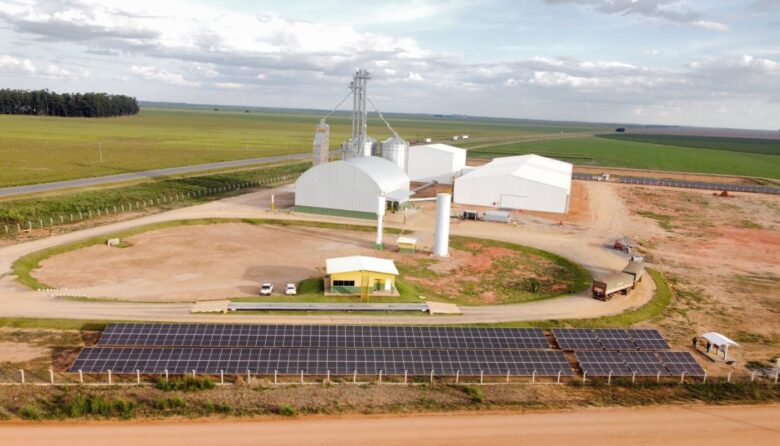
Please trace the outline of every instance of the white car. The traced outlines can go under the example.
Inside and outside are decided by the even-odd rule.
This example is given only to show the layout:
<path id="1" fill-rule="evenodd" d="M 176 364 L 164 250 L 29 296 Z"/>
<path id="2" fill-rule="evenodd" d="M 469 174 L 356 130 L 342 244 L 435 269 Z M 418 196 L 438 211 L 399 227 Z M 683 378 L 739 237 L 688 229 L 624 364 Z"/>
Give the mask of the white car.
<path id="1" fill-rule="evenodd" d="M 260 289 L 260 295 L 271 295 L 273 291 L 273 284 L 269 283 L 262 283 Z"/>
<path id="2" fill-rule="evenodd" d="M 296 285 L 292 283 L 288 283 L 286 286 L 285 290 L 285 294 L 288 295 L 296 295 L 297 293 L 297 289 Z"/>

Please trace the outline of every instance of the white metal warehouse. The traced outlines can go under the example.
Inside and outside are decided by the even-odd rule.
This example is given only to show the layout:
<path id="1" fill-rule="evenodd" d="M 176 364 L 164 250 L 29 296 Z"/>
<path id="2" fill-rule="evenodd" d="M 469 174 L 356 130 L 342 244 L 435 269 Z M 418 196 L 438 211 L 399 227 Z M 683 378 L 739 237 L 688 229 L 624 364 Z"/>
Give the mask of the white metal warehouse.
<path id="1" fill-rule="evenodd" d="M 448 145 L 447 144 L 430 144 L 414 146 L 409 149 L 408 162 L 408 169 L 407 171 L 411 181 L 427 182 L 436 181 L 442 184 L 452 184 L 453 177 L 459 176 L 466 163 L 466 150 Z"/>
<path id="2" fill-rule="evenodd" d="M 377 200 L 379 196 L 385 196 L 388 202 L 402 204 L 407 201 L 411 193 L 409 189 L 409 178 L 404 171 L 392 162 L 382 158 L 372 156 L 335 161 L 315 166 L 304 173 L 295 183 L 295 210 L 301 212 L 374 219 L 376 218 Z"/>
<path id="3" fill-rule="evenodd" d="M 572 164 L 536 155 L 523 155 L 495 159 L 488 164 L 478 167 L 455 180 L 454 189 L 454 202 L 461 204 L 487 206 L 505 209 L 520 209 L 545 212 L 560 213 L 567 213 L 571 188 Z"/>

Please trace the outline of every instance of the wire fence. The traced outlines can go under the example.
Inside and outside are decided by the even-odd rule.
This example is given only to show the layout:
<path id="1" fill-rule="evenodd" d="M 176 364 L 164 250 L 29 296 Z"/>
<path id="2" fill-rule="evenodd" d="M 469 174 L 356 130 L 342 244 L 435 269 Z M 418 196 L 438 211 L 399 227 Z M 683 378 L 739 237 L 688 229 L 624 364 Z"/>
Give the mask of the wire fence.
<path id="1" fill-rule="evenodd" d="M 287 182 L 297 179 L 302 173 L 290 173 L 267 178 L 263 178 L 255 181 L 235 182 L 218 187 L 204 188 L 200 190 L 170 194 L 162 194 L 154 198 L 139 200 L 128 200 L 123 203 L 104 207 L 88 207 L 73 212 L 42 216 L 22 223 L 3 223 L 0 229 L 0 236 L 12 237 L 38 230 L 80 223 L 102 217 L 118 215 L 171 205 L 184 201 L 220 195 L 241 190 Z"/>
<path id="2" fill-rule="evenodd" d="M 746 185 L 723 183 L 692 181 L 641 177 L 619 176 L 615 181 L 624 184 L 631 184 L 653 186 L 662 186 L 680 188 L 689 188 L 707 190 L 767 194 L 780 195 L 780 188 L 768 186 L 752 185 Z M 579 174 L 573 174 L 572 178 L 576 180 L 595 181 L 608 181 L 602 175 Z"/>
<path id="3" fill-rule="evenodd" d="M 277 373 L 263 374 L 248 370 L 242 373 L 228 372 L 223 371 L 217 374 L 197 374 L 195 370 L 185 375 L 164 373 L 147 374 L 139 370 L 134 373 L 113 374 L 110 370 L 102 373 L 66 372 L 52 370 L 0 369 L 0 386 L 72 386 L 76 385 L 91 386 L 154 386 L 164 382 L 178 380 L 188 377 L 206 379 L 217 385 L 257 384 L 282 386 L 291 385 L 344 384 L 414 385 L 429 384 L 469 385 L 547 385 L 554 384 L 607 385 L 615 384 L 628 385 L 639 385 L 646 384 L 667 385 L 699 383 L 704 384 L 764 384 L 772 386 L 779 384 L 780 370 L 772 369 L 749 372 L 733 372 L 713 374 L 706 373 L 702 376 L 692 376 L 685 373 L 678 375 L 641 375 L 610 374 L 602 376 L 589 376 L 585 373 L 577 375 L 567 375 L 560 371 L 557 375 L 541 374 L 488 376 L 482 373 L 478 375 L 455 374 L 440 375 L 434 370 L 424 376 L 405 373 L 401 375 L 388 375 L 379 371 L 373 374 L 360 373 L 356 370 L 351 374 L 307 374 L 304 370 L 295 375 Z"/>

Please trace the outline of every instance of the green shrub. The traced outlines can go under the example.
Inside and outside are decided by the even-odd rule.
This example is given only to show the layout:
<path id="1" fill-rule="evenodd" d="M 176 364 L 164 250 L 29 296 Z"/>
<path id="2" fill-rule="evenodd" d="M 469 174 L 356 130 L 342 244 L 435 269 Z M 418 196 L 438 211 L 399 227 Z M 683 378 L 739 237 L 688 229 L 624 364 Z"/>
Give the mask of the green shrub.
<path id="1" fill-rule="evenodd" d="M 166 411 L 172 409 L 180 408 L 186 405 L 185 401 L 181 397 L 177 395 L 170 397 L 162 398 L 155 401 L 154 404 L 155 409 L 162 411 Z"/>
<path id="2" fill-rule="evenodd" d="M 290 405 L 286 404 L 285 405 L 279 406 L 276 411 L 278 415 L 291 417 L 297 415 L 297 412 L 295 408 Z"/>
<path id="3" fill-rule="evenodd" d="M 38 420 L 42 418 L 41 412 L 39 408 L 33 405 L 25 405 L 20 408 L 17 412 L 17 414 L 20 418 L 28 420 Z"/>
<path id="4" fill-rule="evenodd" d="M 157 388 L 164 391 L 183 391 L 187 392 L 192 391 L 198 391 L 212 389 L 216 386 L 214 382 L 210 377 L 195 377 L 188 375 L 181 378 L 177 378 L 166 380 L 162 378 L 159 378 L 156 383 Z"/>
<path id="5" fill-rule="evenodd" d="M 204 407 L 205 412 L 210 414 L 217 413 L 224 413 L 222 414 L 230 413 L 232 409 L 229 405 L 221 403 L 215 403 L 209 399 L 205 404 Z"/>
<path id="6" fill-rule="evenodd" d="M 484 404 L 484 396 L 482 391 L 480 388 L 473 386 L 464 386 L 463 390 L 469 398 L 473 404 Z"/>

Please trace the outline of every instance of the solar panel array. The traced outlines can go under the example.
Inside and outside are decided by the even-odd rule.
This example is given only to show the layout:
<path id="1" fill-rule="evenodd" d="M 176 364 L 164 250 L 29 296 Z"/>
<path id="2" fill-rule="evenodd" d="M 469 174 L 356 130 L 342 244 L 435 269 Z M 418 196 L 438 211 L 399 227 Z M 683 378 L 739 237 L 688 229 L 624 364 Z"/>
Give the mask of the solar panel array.
<path id="1" fill-rule="evenodd" d="M 780 195 L 780 188 L 769 186 L 732 184 L 724 183 L 663 179 L 642 177 L 621 176 L 617 180 L 622 183 L 655 186 L 659 186 L 700 189 L 720 191 L 741 192 L 771 194 Z M 601 177 L 590 174 L 580 174 L 574 173 L 571 178 L 578 180 L 601 181 Z"/>
<path id="2" fill-rule="evenodd" d="M 329 372 L 334 375 L 367 374 L 403 375 L 418 376 L 429 375 L 433 370 L 436 375 L 471 375 L 502 376 L 508 373 L 514 376 L 555 376 L 560 372 L 564 376 L 572 376 L 572 371 L 564 355 L 559 351 L 465 350 L 371 350 L 365 349 L 271 348 L 120 348 L 95 347 L 84 349 L 71 369 L 90 373 L 110 371 L 120 374 L 140 372 L 148 374 L 161 373 L 166 370 L 174 374 L 184 374 L 194 370 L 199 373 L 216 374 L 222 372 L 239 374 L 250 370 L 253 374 L 268 375 L 296 375 L 301 373 L 317 375 L 324 375 Z"/>
<path id="3" fill-rule="evenodd" d="M 616 351 L 629 351 L 633 350 L 644 351 L 667 350 L 671 348 L 656 329 L 613 329 L 553 329 L 552 331 L 557 343 L 562 350 L 573 351 L 599 350 Z"/>
<path id="4" fill-rule="evenodd" d="M 689 352 L 671 352 L 667 351 L 655 352 L 632 351 L 628 352 L 604 351 L 580 351 L 575 353 L 576 358 L 583 372 L 590 376 L 609 376 L 611 371 L 611 376 L 632 376 L 635 372 L 637 376 L 679 376 L 684 372 L 686 376 L 699 377 L 704 376 L 704 371 Z"/>
<path id="5" fill-rule="evenodd" d="M 98 345 L 129 346 L 214 347 L 359 348 L 390 349 L 432 349 L 529 350 L 550 349 L 551 347 L 542 330 L 537 328 L 510 328 L 506 329 L 443 327 L 382 326 L 291 325 L 207 324 L 113 324 L 108 326 L 99 339 Z"/>
<path id="6" fill-rule="evenodd" d="M 114 373 L 174 373 L 240 373 L 292 375 L 304 374 L 377 374 L 381 371 L 387 375 L 429 375 L 432 371 L 437 375 L 468 375 L 503 376 L 508 373 L 514 376 L 571 376 L 573 372 L 563 352 L 553 351 L 541 329 L 525 328 L 498 329 L 488 328 L 347 326 L 319 326 L 212 324 L 111 324 L 103 331 L 97 347 L 84 348 L 70 370 L 91 373 L 101 373 L 110 370 Z"/>

